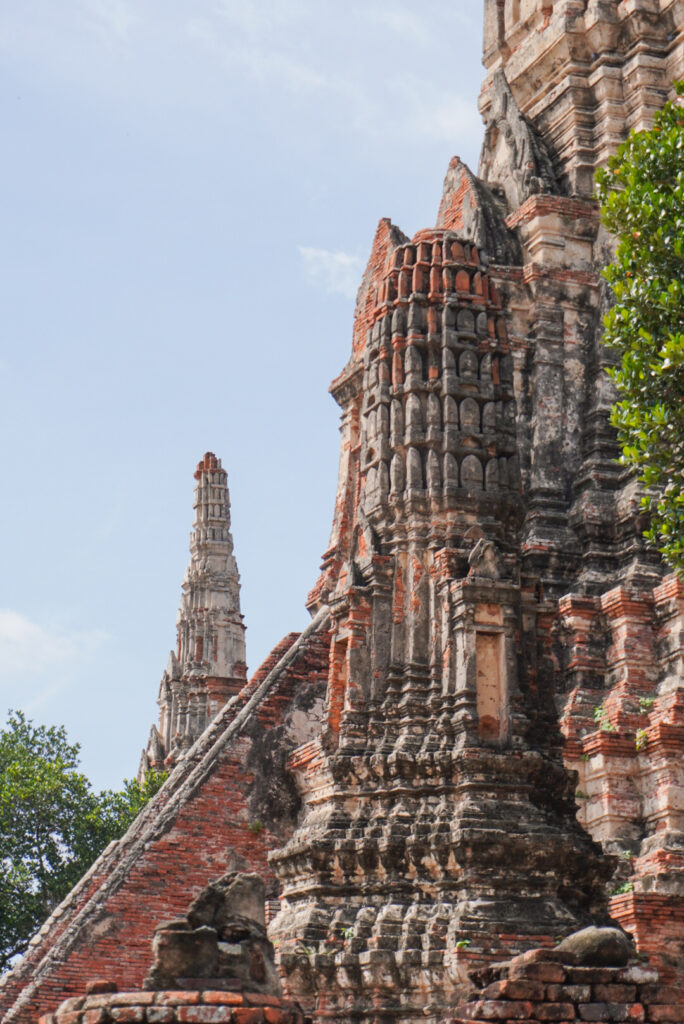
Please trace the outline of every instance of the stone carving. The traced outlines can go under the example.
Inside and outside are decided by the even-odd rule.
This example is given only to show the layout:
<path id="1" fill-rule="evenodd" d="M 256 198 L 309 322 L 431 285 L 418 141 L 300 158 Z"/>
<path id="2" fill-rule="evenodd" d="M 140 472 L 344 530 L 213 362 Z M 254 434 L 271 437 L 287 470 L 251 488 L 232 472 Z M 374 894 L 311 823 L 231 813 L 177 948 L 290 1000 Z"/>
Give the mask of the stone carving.
<path id="1" fill-rule="evenodd" d="M 207 988 L 254 992 L 280 997 L 280 985 L 274 963 L 274 949 L 266 935 L 264 911 L 265 885 L 257 874 L 230 873 L 205 889 L 191 905 L 186 917 L 158 926 L 155 930 L 153 945 L 154 963 L 144 983 L 146 989 L 186 989 Z"/>
<path id="2" fill-rule="evenodd" d="M 491 102 L 488 110 L 485 136 L 477 175 L 488 183 L 490 188 L 497 188 L 505 195 L 509 211 L 517 210 L 530 195 L 542 193 L 556 195 L 561 193 L 546 145 L 538 131 L 521 113 L 506 79 L 505 72 L 498 70 L 492 80 Z"/>
<path id="3" fill-rule="evenodd" d="M 519 242 L 514 233 L 507 227 L 505 219 L 505 205 L 487 185 L 474 175 L 457 156 L 451 160 L 444 182 L 443 191 L 437 221 L 437 227 L 455 231 L 471 239 L 495 264 L 518 265 L 523 261 Z"/>
<path id="4" fill-rule="evenodd" d="M 499 555 L 495 544 L 482 538 L 476 544 L 469 556 L 468 561 L 471 575 L 494 580 L 500 579 L 502 575 L 502 567 Z"/>

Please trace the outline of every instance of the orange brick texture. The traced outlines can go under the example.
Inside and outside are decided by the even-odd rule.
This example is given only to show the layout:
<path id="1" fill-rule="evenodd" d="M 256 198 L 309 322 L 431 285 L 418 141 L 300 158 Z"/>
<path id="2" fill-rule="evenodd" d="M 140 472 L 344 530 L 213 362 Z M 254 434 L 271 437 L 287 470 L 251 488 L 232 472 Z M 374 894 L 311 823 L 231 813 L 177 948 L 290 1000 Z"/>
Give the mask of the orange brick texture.
<path id="1" fill-rule="evenodd" d="M 297 1006 L 269 996 L 208 990 L 197 992 L 186 991 L 128 992 L 96 994 L 71 998 L 63 1003 L 56 1012 L 43 1015 L 38 1024 L 304 1024 L 304 1017 Z"/>
<path id="2" fill-rule="evenodd" d="M 85 979 L 100 976 L 111 978 L 120 989 L 139 987 L 150 965 L 150 946 L 155 926 L 183 914 L 191 900 L 209 883 L 236 866 L 263 875 L 275 896 L 274 878 L 267 859 L 269 851 L 281 845 L 291 831 L 286 821 L 268 826 L 261 811 L 257 820 L 250 796 L 254 792 L 255 772 L 250 754 L 267 733 L 283 722 L 294 696 L 306 688 L 324 687 L 328 661 L 328 635 L 312 635 L 253 712 L 252 723 L 222 746 L 222 741 L 239 714 L 288 651 L 296 647 L 298 634 L 286 636 L 236 699 L 227 705 L 200 741 L 180 763 L 152 805 L 147 808 L 122 840 L 108 849 L 42 929 L 18 968 L 4 979 L 0 994 L 0 1017 L 9 1010 L 6 1020 L 33 1024 L 40 1015 L 52 1010 L 66 997 L 82 991 Z"/>
<path id="3" fill-rule="evenodd" d="M 531 1024 L 544 1021 L 571 1024 L 575 1022 L 638 1022 L 642 1024 L 681 1023 L 684 1019 L 684 994 L 678 989 L 664 987 L 658 983 L 657 971 L 637 963 L 623 968 L 607 967 L 570 966 L 563 962 L 568 956 L 551 950 L 534 950 L 514 958 L 508 963 L 494 966 L 487 972 L 493 980 L 466 1004 L 459 1006 L 444 1024 L 483 1024 L 494 1021 L 504 1024 Z"/>

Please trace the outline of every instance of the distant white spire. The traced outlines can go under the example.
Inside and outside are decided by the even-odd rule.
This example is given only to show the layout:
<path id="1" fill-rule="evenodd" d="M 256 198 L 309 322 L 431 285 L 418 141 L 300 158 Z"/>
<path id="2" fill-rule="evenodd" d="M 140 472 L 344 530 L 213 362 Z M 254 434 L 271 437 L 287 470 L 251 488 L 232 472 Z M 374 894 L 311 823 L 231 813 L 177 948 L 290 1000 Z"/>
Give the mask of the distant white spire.
<path id="1" fill-rule="evenodd" d="M 231 696 L 242 688 L 246 679 L 245 628 L 240 609 L 240 585 L 230 529 L 230 502 L 226 473 L 219 458 L 209 452 L 204 455 L 195 472 L 194 522 L 190 540 L 191 558 L 183 580 L 181 600 L 177 620 L 177 652 L 172 651 L 160 685 L 158 703 L 160 708 L 159 725 L 155 727 L 141 764 L 156 767 L 174 762 L 179 752 L 192 744 Z"/>

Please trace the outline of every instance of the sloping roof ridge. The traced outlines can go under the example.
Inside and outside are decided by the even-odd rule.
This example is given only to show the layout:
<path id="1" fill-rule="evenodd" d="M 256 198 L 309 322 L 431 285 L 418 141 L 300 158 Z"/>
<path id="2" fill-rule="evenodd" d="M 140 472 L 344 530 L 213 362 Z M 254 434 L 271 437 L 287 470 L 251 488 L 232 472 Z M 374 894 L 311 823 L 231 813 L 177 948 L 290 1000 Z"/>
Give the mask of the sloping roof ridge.
<path id="1" fill-rule="evenodd" d="M 0 979 L 0 997 L 3 987 L 27 974 L 32 978 L 2 1019 L 2 1024 L 8 1024 L 24 1004 L 32 998 L 37 983 L 55 961 L 63 960 L 90 917 L 98 913 L 102 905 L 125 880 L 145 845 L 161 836 L 172 824 L 184 803 L 207 778 L 216 759 L 227 744 L 240 733 L 260 703 L 298 656 L 310 638 L 325 629 L 329 619 L 329 606 L 324 605 L 245 701 L 245 693 L 252 684 L 248 684 L 230 700 L 176 766 L 157 794 L 142 810 L 123 836 L 109 844 L 78 883 L 52 913 L 32 939 L 28 952 L 15 968 Z M 61 934 L 38 962 L 31 956 L 50 935 L 52 928 L 78 902 L 78 898 L 96 875 L 105 874 L 101 885 L 91 893 Z"/>

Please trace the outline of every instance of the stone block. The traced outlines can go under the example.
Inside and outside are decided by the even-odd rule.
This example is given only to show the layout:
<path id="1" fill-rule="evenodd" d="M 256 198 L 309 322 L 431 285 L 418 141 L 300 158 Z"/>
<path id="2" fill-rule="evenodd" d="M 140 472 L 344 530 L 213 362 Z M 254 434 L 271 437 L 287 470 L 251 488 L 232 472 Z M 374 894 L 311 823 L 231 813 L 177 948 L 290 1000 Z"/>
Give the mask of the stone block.
<path id="1" fill-rule="evenodd" d="M 146 1015 L 148 1024 L 173 1024 L 177 1019 L 175 1007 L 169 1006 L 153 1006 L 147 1008 Z"/>
<path id="2" fill-rule="evenodd" d="M 684 1005 L 677 1006 L 672 1004 L 664 1005 L 655 1004 L 648 1007 L 648 1020 L 654 1024 L 684 1024 Z"/>
<path id="3" fill-rule="evenodd" d="M 561 964 L 544 962 L 537 962 L 535 963 L 520 963 L 510 968 L 509 976 L 511 980 L 526 980 L 560 984 L 566 980 L 566 969 Z"/>
<path id="4" fill-rule="evenodd" d="M 593 986 L 593 999 L 597 1002 L 606 1002 L 625 1003 L 634 1002 L 636 998 L 637 990 L 635 985 L 618 984 L 597 984 Z"/>
<path id="5" fill-rule="evenodd" d="M 94 995 L 113 992 L 117 992 L 117 985 L 113 981 L 106 979 L 92 979 L 86 983 L 85 990 L 87 995 Z"/>
<path id="6" fill-rule="evenodd" d="M 218 1024 L 230 1020 L 232 1008 L 225 1004 L 223 1005 L 199 1005 L 179 1007 L 177 1011 L 177 1018 L 180 1024 Z"/>
<path id="7" fill-rule="evenodd" d="M 656 969 L 648 966 L 637 964 L 633 964 L 628 966 L 617 973 L 614 980 L 616 983 L 635 984 L 639 985 L 652 984 L 657 984 L 659 977 L 658 973 Z"/>
<path id="8" fill-rule="evenodd" d="M 91 1009 L 83 1011 L 82 1016 L 82 1024 L 103 1024 L 108 1018 L 108 1013 L 103 1007 L 98 1009 Z"/>
<path id="9" fill-rule="evenodd" d="M 110 1011 L 111 1019 L 117 1024 L 141 1024 L 145 1019 L 145 1013 L 146 1007 L 137 1005 L 139 1006 L 129 1006 L 113 1007 Z"/>
<path id="10" fill-rule="evenodd" d="M 232 1010 L 232 1020 L 233 1024 L 263 1024 L 264 1018 L 264 1010 L 257 1008 L 246 1008 L 237 1008 Z"/>
<path id="11" fill-rule="evenodd" d="M 578 1006 L 580 1020 L 590 1022 L 642 1022 L 646 1019 L 643 1006 L 639 1004 L 592 1003 Z"/>
<path id="12" fill-rule="evenodd" d="M 178 991 L 164 991 L 155 994 L 155 1005 L 168 1006 L 176 1006 L 189 1005 L 199 1003 L 200 995 L 198 991 L 186 991 L 180 990 Z"/>
<path id="13" fill-rule="evenodd" d="M 546 1002 L 539 1005 L 535 1006 L 533 1015 L 536 1020 L 554 1022 L 569 1020 L 574 1017 L 574 1007 L 572 1003 L 566 1002 Z"/>
<path id="14" fill-rule="evenodd" d="M 532 1016 L 533 1007 L 531 1003 L 526 1002 L 495 1000 L 480 1000 L 476 1002 L 459 1008 L 458 1012 L 468 1020 L 503 1021 L 522 1020 Z"/>
<path id="15" fill-rule="evenodd" d="M 585 1002 L 590 1002 L 592 989 L 590 984 L 582 985 L 577 985 L 564 984 L 560 985 L 548 985 L 546 988 L 546 996 L 549 1000 L 557 1002 L 569 1001 L 574 1003 Z"/>
<path id="16" fill-rule="evenodd" d="M 684 1018 L 684 993 L 681 989 L 670 986 L 652 985 L 644 985 L 639 988 L 640 1001 L 647 1005 L 656 1004 L 667 1004 L 682 1005 Z"/>
<path id="17" fill-rule="evenodd" d="M 544 983 L 525 980 L 504 979 L 493 983 L 482 991 L 482 998 L 487 999 L 525 1000 L 534 1001 L 542 1000 L 544 996 Z"/>
<path id="18" fill-rule="evenodd" d="M 64 1011 L 60 1009 L 57 1013 L 57 1024 L 80 1024 L 82 1015 L 78 1010 Z"/>
<path id="19" fill-rule="evenodd" d="M 615 972 L 608 968 L 580 967 L 571 967 L 567 969 L 567 979 L 569 983 L 574 984 L 586 985 L 601 984 L 610 984 L 614 982 L 616 977 Z"/>

